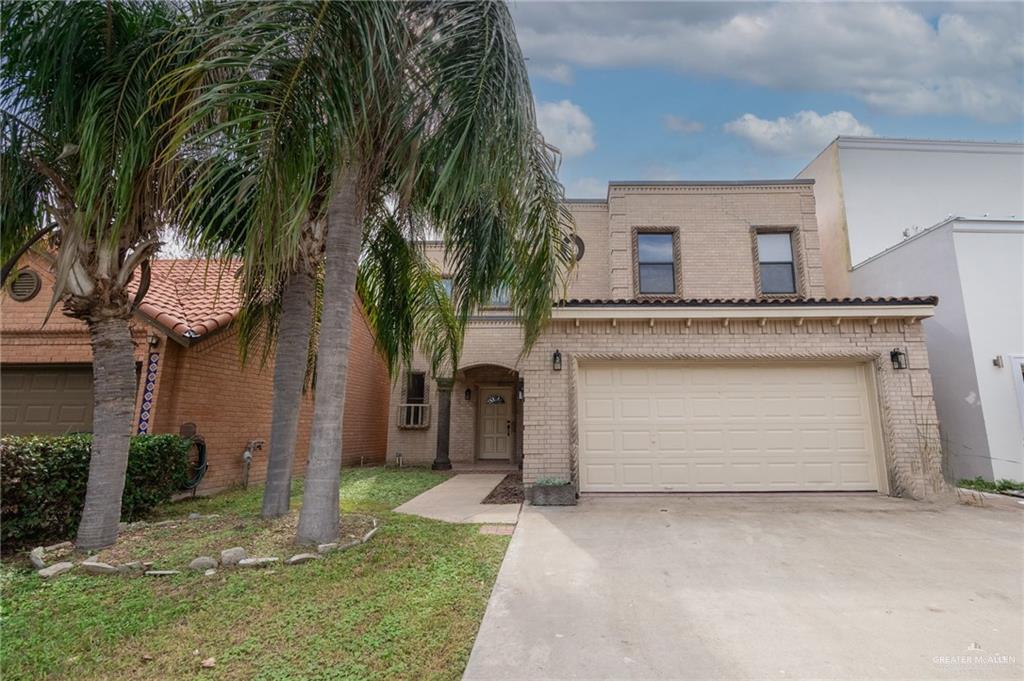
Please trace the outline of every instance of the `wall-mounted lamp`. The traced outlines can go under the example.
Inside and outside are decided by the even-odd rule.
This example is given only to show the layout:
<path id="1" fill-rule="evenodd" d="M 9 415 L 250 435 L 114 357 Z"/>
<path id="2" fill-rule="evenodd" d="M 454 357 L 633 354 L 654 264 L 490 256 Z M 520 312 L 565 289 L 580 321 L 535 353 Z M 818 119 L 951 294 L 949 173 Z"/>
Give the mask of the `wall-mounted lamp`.
<path id="1" fill-rule="evenodd" d="M 552 359 L 552 369 L 555 371 L 561 371 L 562 367 L 562 357 L 560 351 L 556 350 L 553 354 Z"/>
<path id="2" fill-rule="evenodd" d="M 899 370 L 907 369 L 908 365 L 907 356 L 905 352 L 898 348 L 891 350 L 890 357 L 894 369 Z"/>
<path id="3" fill-rule="evenodd" d="M 517 384 L 517 398 L 520 402 L 524 400 L 524 382 L 520 379 Z"/>
<path id="4" fill-rule="evenodd" d="M 464 393 L 464 397 L 466 401 L 470 401 L 472 396 L 472 392 L 471 389 L 467 388 Z"/>

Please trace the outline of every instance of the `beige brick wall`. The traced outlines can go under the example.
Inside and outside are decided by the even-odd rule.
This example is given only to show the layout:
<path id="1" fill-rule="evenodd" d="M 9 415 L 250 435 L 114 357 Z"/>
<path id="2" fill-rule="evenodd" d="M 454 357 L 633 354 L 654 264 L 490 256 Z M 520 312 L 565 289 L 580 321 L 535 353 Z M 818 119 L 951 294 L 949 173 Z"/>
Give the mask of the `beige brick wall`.
<path id="1" fill-rule="evenodd" d="M 690 298 L 757 297 L 751 231 L 755 227 L 792 227 L 796 233 L 798 276 L 805 283 L 803 294 L 812 298 L 825 294 L 812 184 L 767 184 L 762 185 L 611 185 L 609 192 L 609 243 L 610 298 L 632 298 L 635 292 L 632 240 L 633 229 L 645 227 L 670 227 L 679 229 L 682 289 L 677 295 Z"/>
<path id="2" fill-rule="evenodd" d="M 481 385 L 505 384 L 508 379 L 500 376 L 500 370 L 518 371 L 522 339 L 521 328 L 509 320 L 480 320 L 469 322 L 465 340 L 465 348 L 452 392 L 451 422 L 449 448 L 451 460 L 456 463 L 474 461 L 476 445 L 476 425 L 475 421 L 477 393 Z M 425 465 L 433 461 L 436 453 L 437 389 L 435 380 L 429 373 L 428 361 L 419 353 L 415 353 L 410 370 L 401 369 L 391 387 L 387 452 L 387 460 L 393 463 L 400 452 L 404 464 Z M 403 429 L 398 427 L 400 405 L 404 403 L 407 371 L 422 371 L 427 373 L 427 402 L 431 407 L 429 427 L 425 429 Z M 465 400 L 464 393 L 468 387 L 472 392 L 470 401 Z M 522 419 L 516 425 L 522 428 Z"/>
<path id="3" fill-rule="evenodd" d="M 794 320 L 759 321 L 694 321 L 690 327 L 681 320 L 607 322 L 551 322 L 527 358 L 519 358 L 523 335 L 513 322 L 492 320 L 473 323 L 467 333 L 461 367 L 492 364 L 517 370 L 524 383 L 522 447 L 526 484 L 542 477 L 568 477 L 573 474 L 576 442 L 574 364 L 582 356 L 629 359 L 684 359 L 704 361 L 787 361 L 806 360 L 855 362 L 871 365 L 877 390 L 890 493 L 924 499 L 942 492 L 941 457 L 925 347 L 920 324 L 884 318 L 875 326 L 864 320 L 810 321 L 798 326 Z M 679 228 L 682 296 L 694 298 L 757 297 L 752 232 L 755 227 L 793 227 L 798 271 L 804 296 L 823 297 L 825 292 L 812 184 L 710 185 L 611 185 L 607 201 L 568 202 L 587 250 L 571 279 L 566 298 L 634 298 L 632 234 L 637 227 Z M 392 388 L 388 459 L 400 451 L 405 462 L 429 464 L 436 450 L 436 413 L 428 430 L 412 431 L 397 429 L 397 406 L 403 399 L 404 373 Z M 453 388 L 451 454 L 453 462 L 473 460 L 475 431 L 473 403 L 461 399 L 467 383 L 460 379 Z M 894 346 L 908 349 L 912 370 L 893 371 L 888 354 Z M 557 348 L 563 355 L 563 372 L 551 370 L 551 355 Z M 438 263 L 443 262 L 443 251 L 434 245 L 427 254 Z M 430 379 L 430 402 L 436 405 L 436 388 Z M 413 368 L 424 369 L 425 361 L 417 356 Z"/>
<path id="4" fill-rule="evenodd" d="M 720 320 L 696 321 L 689 328 L 682 320 L 657 321 L 652 328 L 647 320 L 621 321 L 615 326 L 605 321 L 581 322 L 578 328 L 572 322 L 556 321 L 540 339 L 521 369 L 525 384 L 524 480 L 528 484 L 542 477 L 571 477 L 575 469 L 575 363 L 582 358 L 727 362 L 746 361 L 826 361 L 870 364 L 877 388 L 890 494 L 926 499 L 944 491 L 935 407 L 931 399 L 927 355 L 921 324 L 882 319 L 874 327 L 866 320 L 845 320 L 837 327 L 829 320 L 808 320 L 798 327 L 794 320 L 769 320 L 762 328 L 757 320 L 733 320 L 727 328 Z M 911 370 L 894 371 L 888 355 L 893 347 L 907 348 Z M 556 348 L 563 354 L 563 371 L 553 372 L 549 359 Z"/>

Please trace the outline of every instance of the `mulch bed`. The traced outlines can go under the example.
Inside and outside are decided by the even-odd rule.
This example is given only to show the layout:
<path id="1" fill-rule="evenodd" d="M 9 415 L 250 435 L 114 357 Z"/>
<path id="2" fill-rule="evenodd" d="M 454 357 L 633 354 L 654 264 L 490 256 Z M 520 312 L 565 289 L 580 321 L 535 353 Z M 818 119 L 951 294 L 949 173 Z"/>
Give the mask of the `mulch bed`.
<path id="1" fill-rule="evenodd" d="M 521 472 L 514 472 L 507 475 L 485 498 L 482 502 L 484 504 L 503 504 L 522 503 L 524 500 L 524 493 Z"/>

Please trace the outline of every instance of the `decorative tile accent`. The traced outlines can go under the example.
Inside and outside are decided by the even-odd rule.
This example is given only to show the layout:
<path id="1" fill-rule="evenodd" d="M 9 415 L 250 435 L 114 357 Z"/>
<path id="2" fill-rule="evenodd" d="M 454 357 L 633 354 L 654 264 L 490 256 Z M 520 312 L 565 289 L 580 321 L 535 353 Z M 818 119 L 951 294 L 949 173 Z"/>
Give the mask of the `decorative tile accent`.
<path id="1" fill-rule="evenodd" d="M 148 357 L 143 399 L 141 406 L 138 427 L 138 434 L 149 434 L 150 420 L 152 410 L 159 360 L 159 352 L 151 352 Z"/>

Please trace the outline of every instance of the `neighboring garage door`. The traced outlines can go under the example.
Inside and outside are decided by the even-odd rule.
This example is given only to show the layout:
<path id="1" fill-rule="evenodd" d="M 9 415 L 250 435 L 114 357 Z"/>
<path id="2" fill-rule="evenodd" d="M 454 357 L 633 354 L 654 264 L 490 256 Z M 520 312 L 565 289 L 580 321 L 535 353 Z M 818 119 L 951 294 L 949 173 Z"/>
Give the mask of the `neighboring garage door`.
<path id="1" fill-rule="evenodd" d="M 579 382 L 579 476 L 581 492 L 705 491 L 767 491 L 874 490 L 878 489 L 872 401 L 864 368 L 859 365 L 758 364 L 754 365 L 650 364 L 581 364 Z"/>
<path id="2" fill-rule="evenodd" d="M 0 410 L 2 414 L 2 430 L 4 434 L 59 434 L 77 432 L 92 432 L 92 373 L 90 365 L 47 365 L 43 366 L 0 366 Z"/>

